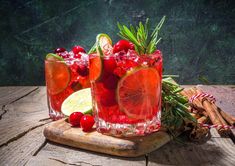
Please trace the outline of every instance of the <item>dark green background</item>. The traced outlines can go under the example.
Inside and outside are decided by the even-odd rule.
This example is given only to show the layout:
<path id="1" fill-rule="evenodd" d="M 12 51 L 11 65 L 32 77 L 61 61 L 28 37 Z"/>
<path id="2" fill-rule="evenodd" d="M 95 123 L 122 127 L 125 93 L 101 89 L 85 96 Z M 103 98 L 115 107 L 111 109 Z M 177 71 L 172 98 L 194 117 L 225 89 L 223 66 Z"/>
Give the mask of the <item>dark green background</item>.
<path id="1" fill-rule="evenodd" d="M 158 48 L 161 49 L 164 55 L 164 74 L 180 74 L 179 82 L 183 84 L 209 83 L 214 84 L 235 84 L 235 7 L 233 0 L 229 1 L 223 0 L 185 0 L 183 1 L 171 0 L 91 0 L 87 1 L 83 0 L 71 0 L 67 1 L 63 0 L 56 1 L 44 0 L 25 0 L 15 1 L 1 0 L 0 7 L 0 75 L 1 73 L 0 85 L 44 85 L 44 58 L 47 53 L 52 51 L 57 47 L 63 47 L 70 49 L 73 45 L 78 44 L 83 46 L 88 50 L 94 42 L 96 34 L 103 32 L 109 34 L 115 43 L 119 39 L 116 34 L 118 32 L 116 24 L 117 21 L 127 24 L 135 24 L 149 17 L 153 25 L 159 21 L 164 14 L 168 17 L 161 32 L 163 39 Z"/>

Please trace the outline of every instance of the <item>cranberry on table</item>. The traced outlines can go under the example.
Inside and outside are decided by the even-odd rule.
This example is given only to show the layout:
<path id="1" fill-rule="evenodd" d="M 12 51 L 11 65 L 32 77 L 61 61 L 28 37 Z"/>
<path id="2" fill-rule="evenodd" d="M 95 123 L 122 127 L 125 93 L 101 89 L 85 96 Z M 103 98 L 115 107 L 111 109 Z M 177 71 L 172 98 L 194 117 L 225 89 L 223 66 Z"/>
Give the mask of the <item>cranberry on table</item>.
<path id="1" fill-rule="evenodd" d="M 67 50 L 65 48 L 61 47 L 56 49 L 55 48 L 54 53 L 58 53 L 65 52 Z"/>
<path id="2" fill-rule="evenodd" d="M 126 40 L 119 40 L 113 47 L 113 53 L 116 53 L 124 50 L 126 52 L 129 50 L 134 50 L 135 49 L 134 44 Z"/>
<path id="3" fill-rule="evenodd" d="M 86 53 L 85 49 L 82 47 L 78 45 L 76 47 L 75 45 L 72 49 L 73 53 L 76 54 L 81 53 L 79 52 Z"/>
<path id="4" fill-rule="evenodd" d="M 69 122 L 72 126 L 76 126 L 79 127 L 80 126 L 80 122 L 81 118 L 85 115 L 83 113 L 79 112 L 76 112 L 72 113 L 69 117 Z"/>
<path id="5" fill-rule="evenodd" d="M 84 115 L 81 119 L 80 121 L 80 125 L 84 132 L 85 131 L 86 132 L 91 131 L 92 128 L 95 122 L 94 119 L 94 117 L 90 115 Z"/>

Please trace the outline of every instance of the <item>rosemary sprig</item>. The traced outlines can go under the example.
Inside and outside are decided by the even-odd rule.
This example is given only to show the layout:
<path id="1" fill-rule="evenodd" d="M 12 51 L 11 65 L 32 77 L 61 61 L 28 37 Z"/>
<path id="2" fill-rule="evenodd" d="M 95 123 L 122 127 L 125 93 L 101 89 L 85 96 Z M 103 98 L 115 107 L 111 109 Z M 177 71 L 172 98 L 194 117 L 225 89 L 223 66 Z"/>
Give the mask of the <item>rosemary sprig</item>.
<path id="1" fill-rule="evenodd" d="M 126 25 L 122 25 L 118 22 L 117 24 L 119 29 L 119 31 L 118 35 L 122 38 L 128 40 L 134 44 L 135 46 L 135 50 L 140 54 L 138 55 L 146 54 L 150 54 L 154 52 L 157 48 L 157 44 L 160 42 L 161 38 L 158 38 L 158 35 L 161 28 L 165 20 L 165 16 L 163 16 L 163 17 L 159 23 L 157 25 L 151 34 L 150 36 L 149 33 L 149 20 L 147 17 L 145 24 L 144 24 L 141 22 L 139 22 L 139 25 L 135 27 L 132 25 L 130 25 L 129 29 Z"/>
<path id="2" fill-rule="evenodd" d="M 172 78 L 168 77 L 169 78 L 163 78 L 162 83 L 162 118 L 161 118 L 164 128 L 165 126 L 168 130 L 172 130 L 178 129 L 183 125 L 184 121 L 190 121 L 196 123 L 196 119 L 190 115 L 188 111 L 187 112 L 188 106 L 188 100 L 183 96 L 179 93 L 183 90 Z"/>

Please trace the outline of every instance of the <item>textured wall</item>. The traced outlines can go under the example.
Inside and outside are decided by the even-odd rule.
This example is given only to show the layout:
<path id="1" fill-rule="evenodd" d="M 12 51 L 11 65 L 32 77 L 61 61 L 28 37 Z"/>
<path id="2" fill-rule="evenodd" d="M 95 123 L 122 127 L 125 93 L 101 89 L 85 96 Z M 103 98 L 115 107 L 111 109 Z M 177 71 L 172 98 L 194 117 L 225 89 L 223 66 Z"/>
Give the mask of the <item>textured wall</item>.
<path id="1" fill-rule="evenodd" d="M 178 0 L 108 0 L 71 0 L 67 1 L 61 0 L 56 1 L 40 0 L 1 0 L 0 11 L 0 71 L 1 78 L 0 85 L 44 85 L 44 67 L 43 62 L 45 55 L 53 50 L 57 47 L 63 47 L 70 49 L 73 45 L 78 44 L 83 46 L 88 50 L 94 42 L 96 34 L 101 32 L 108 33 L 115 43 L 119 39 L 116 35 L 117 31 L 116 21 L 128 24 L 130 23 L 135 24 L 139 21 L 144 21 L 148 16 L 152 23 L 158 22 L 163 15 L 168 16 L 161 32 L 163 39 L 159 47 L 162 51 L 164 55 L 164 66 L 165 74 L 180 74 L 180 83 L 187 84 L 192 84 L 206 82 L 217 84 L 235 84 L 235 6 L 233 0 L 229 1 L 223 0 L 196 0 L 192 1 L 186 0 L 182 1 Z"/>

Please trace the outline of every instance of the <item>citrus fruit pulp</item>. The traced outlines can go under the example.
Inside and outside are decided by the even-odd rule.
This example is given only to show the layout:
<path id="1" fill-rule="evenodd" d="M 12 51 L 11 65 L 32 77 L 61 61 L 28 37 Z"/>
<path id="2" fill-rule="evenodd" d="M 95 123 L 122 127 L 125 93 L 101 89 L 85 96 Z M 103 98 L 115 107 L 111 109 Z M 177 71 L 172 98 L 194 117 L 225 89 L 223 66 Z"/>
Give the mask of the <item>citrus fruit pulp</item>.
<path id="1" fill-rule="evenodd" d="M 70 71 L 68 67 L 64 61 L 62 61 L 55 56 L 54 57 L 55 53 L 54 55 L 48 57 L 51 57 L 45 61 L 45 69 L 46 83 L 48 91 L 50 95 L 54 95 L 59 93 L 63 91 L 68 85 L 70 81 Z"/>
<path id="2" fill-rule="evenodd" d="M 80 90 L 71 94 L 71 95 L 66 98 L 62 104 L 61 109 L 62 113 L 67 116 L 70 116 L 71 113 L 76 112 L 82 112 L 84 114 L 88 114 L 92 112 L 92 103 L 91 90 L 90 88 L 86 88 L 81 90 Z"/>
<path id="3" fill-rule="evenodd" d="M 119 81 L 117 91 L 117 98 L 120 109 L 120 110 L 124 112 L 128 117 L 136 119 L 149 119 L 156 115 L 159 108 L 159 106 L 161 98 L 161 80 L 158 72 L 156 69 L 149 67 L 141 67 L 143 68 L 136 69 L 128 73 Z"/>
<path id="4" fill-rule="evenodd" d="M 89 77 L 90 81 L 94 81 L 98 80 L 98 77 L 99 79 L 102 73 L 102 61 L 100 56 L 93 54 L 89 59 Z"/>

